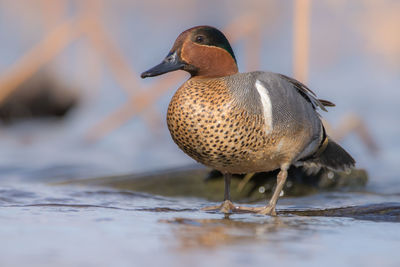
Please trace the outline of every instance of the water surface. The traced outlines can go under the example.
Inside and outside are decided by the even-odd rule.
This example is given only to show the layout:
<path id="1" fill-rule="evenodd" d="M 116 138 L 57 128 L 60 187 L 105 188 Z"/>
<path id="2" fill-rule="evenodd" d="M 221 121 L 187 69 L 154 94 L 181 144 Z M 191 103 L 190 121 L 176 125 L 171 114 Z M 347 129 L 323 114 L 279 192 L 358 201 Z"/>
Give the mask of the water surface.
<path id="1" fill-rule="evenodd" d="M 169 198 L 121 190 L 75 186 L 54 186 L 36 183 L 18 186 L 6 185 L 1 186 L 0 211 L 0 255 L 2 266 L 141 266 L 146 265 L 181 266 L 238 266 L 243 264 L 255 266 L 273 265 L 328 266 L 398 266 L 400 259 L 397 252 L 400 245 L 400 204 L 400 196 L 365 193 L 327 192 L 305 197 L 285 198 L 279 202 L 279 217 L 273 217 L 250 214 L 232 214 L 228 216 L 218 213 L 203 212 L 200 208 L 213 203 L 194 198 Z M 339 212 L 329 208 L 352 206 Z"/>

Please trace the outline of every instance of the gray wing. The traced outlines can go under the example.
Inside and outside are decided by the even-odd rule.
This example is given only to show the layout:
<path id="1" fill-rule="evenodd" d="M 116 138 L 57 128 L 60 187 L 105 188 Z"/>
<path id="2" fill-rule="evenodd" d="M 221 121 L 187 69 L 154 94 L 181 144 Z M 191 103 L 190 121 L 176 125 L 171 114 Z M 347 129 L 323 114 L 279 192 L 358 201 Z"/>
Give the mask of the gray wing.
<path id="1" fill-rule="evenodd" d="M 297 160 L 313 154 L 318 148 L 323 140 L 324 136 L 323 126 L 317 111 L 317 107 L 326 110 L 323 104 L 318 100 L 313 92 L 305 86 L 299 82 L 286 76 L 279 74 L 267 72 L 260 72 L 255 78 L 263 84 L 268 92 L 273 106 L 272 110 L 273 116 L 273 123 L 274 127 L 278 132 L 280 131 L 295 135 L 300 128 L 305 135 L 303 151 L 298 155 Z"/>
<path id="2" fill-rule="evenodd" d="M 298 92 L 304 98 L 313 105 L 313 106 L 315 110 L 318 106 L 322 111 L 327 111 L 325 107 L 323 106 L 334 106 L 334 104 L 326 100 L 320 100 L 316 98 L 316 94 L 306 86 L 302 83 L 294 79 L 282 74 L 275 74 L 278 76 L 292 84 L 293 86 Z"/>
<path id="3" fill-rule="evenodd" d="M 306 134 L 303 138 L 305 143 L 303 151 L 298 155 L 298 159 L 311 155 L 317 150 L 323 138 L 323 127 L 317 111 L 318 107 L 325 111 L 323 103 L 317 99 L 314 93 L 301 83 L 284 75 L 268 72 L 252 72 L 233 75 L 226 80 L 234 98 L 234 102 L 239 106 L 251 113 L 267 117 L 265 110 L 265 106 L 270 107 L 270 118 L 272 122 L 272 128 L 274 132 L 283 135 L 295 136 L 300 131 L 307 129 Z M 261 102 L 263 97 L 268 99 L 268 106 Z"/>
<path id="4" fill-rule="evenodd" d="M 255 86 L 257 81 L 260 81 L 268 91 L 268 93 L 274 106 L 280 109 L 291 109 L 294 113 L 300 108 L 306 109 L 308 114 L 308 112 L 315 113 L 318 107 L 322 110 L 326 111 L 325 106 L 334 106 L 334 104 L 325 100 L 319 100 L 313 92 L 303 84 L 296 80 L 281 74 L 269 72 L 258 72 L 242 73 L 230 76 L 226 81 L 234 96 L 235 101 L 238 105 L 242 106 L 252 113 L 261 113 L 261 103 Z"/>
<path id="5" fill-rule="evenodd" d="M 279 113 L 286 111 L 292 113 L 291 115 L 298 119 L 305 116 L 309 118 L 311 117 L 318 116 L 317 108 L 326 111 L 325 107 L 312 91 L 304 85 L 296 80 L 281 74 L 266 72 L 258 72 L 253 76 L 256 82 L 257 80 L 261 82 L 269 92 L 269 95 L 275 107 L 275 111 Z"/>

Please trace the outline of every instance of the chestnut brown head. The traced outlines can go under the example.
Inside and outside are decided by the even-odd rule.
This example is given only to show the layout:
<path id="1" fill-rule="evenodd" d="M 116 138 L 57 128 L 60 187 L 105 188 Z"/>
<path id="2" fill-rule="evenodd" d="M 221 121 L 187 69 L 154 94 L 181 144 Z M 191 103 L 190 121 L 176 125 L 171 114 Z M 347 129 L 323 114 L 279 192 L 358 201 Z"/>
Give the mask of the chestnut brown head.
<path id="1" fill-rule="evenodd" d="M 151 77 L 177 70 L 184 70 L 188 72 L 193 76 L 212 77 L 219 77 L 231 75 L 238 72 L 236 60 L 232 49 L 228 41 L 222 32 L 215 28 L 208 26 L 197 26 L 181 33 L 176 40 L 172 48 L 167 56 L 160 64 L 141 74 L 141 78 Z"/>

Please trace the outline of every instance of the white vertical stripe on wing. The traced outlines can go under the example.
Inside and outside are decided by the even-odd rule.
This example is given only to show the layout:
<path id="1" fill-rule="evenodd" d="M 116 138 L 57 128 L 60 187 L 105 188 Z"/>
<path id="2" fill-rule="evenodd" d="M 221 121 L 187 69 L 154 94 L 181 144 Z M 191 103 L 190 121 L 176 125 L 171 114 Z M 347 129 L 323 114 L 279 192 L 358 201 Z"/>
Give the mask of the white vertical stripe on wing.
<path id="1" fill-rule="evenodd" d="M 255 84 L 255 86 L 260 96 L 261 101 L 264 114 L 265 125 L 266 129 L 265 129 L 267 134 L 271 133 L 273 128 L 272 121 L 272 107 L 270 98 L 269 93 L 266 87 L 258 80 L 257 80 Z"/>

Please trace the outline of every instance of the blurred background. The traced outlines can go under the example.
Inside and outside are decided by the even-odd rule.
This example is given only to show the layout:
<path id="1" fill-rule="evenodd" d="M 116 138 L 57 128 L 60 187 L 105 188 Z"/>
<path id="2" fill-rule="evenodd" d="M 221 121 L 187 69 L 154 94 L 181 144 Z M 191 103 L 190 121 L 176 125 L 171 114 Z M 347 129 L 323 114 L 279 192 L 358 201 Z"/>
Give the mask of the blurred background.
<path id="1" fill-rule="evenodd" d="M 321 113 L 328 123 L 330 132 L 356 159 L 359 167 L 367 169 L 370 174 L 370 185 L 377 189 L 384 187 L 385 191 L 398 189 L 400 117 L 400 2 L 395 0 L 365 0 L 283 1 L 273 0 L 233 1 L 175 0 L 171 1 L 85 0 L 0 0 L 0 173 L 3 180 L 28 180 L 33 179 L 56 180 L 140 172 L 186 165 L 195 163 L 175 146 L 169 135 L 165 120 L 167 106 L 175 90 L 189 76 L 181 71 L 152 79 L 140 80 L 140 73 L 160 62 L 168 52 L 179 33 L 190 27 L 198 25 L 211 25 L 224 31 L 231 42 L 237 57 L 240 71 L 267 70 L 292 76 L 307 84 L 319 97 L 334 102 L 337 106 Z"/>

